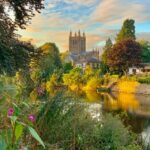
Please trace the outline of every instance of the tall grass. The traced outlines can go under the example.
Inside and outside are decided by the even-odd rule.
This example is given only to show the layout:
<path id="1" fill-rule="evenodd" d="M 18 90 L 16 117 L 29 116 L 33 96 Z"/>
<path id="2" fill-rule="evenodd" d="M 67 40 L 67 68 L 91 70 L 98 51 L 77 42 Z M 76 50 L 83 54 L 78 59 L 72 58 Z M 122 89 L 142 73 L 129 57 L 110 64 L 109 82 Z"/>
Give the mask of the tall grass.
<path id="1" fill-rule="evenodd" d="M 71 96 L 72 97 L 59 93 L 48 101 L 40 110 L 37 120 L 37 126 L 42 138 L 45 142 L 48 148 L 49 143 L 50 145 L 54 145 L 58 148 L 62 148 L 64 150 L 111 150 L 124 149 L 130 145 L 139 147 L 138 145 L 130 132 L 124 126 L 119 118 L 120 117 L 114 117 L 110 115 L 100 116 L 100 119 L 93 119 L 93 118 L 88 110 L 88 105 L 85 103 L 78 101 L 75 97 Z"/>

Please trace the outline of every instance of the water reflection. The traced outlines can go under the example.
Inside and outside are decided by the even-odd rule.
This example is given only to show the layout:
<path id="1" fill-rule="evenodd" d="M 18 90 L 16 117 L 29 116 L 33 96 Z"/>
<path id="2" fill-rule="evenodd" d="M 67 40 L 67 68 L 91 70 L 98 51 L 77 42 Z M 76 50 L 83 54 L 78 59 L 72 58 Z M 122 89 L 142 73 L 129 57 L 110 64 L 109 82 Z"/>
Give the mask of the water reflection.
<path id="1" fill-rule="evenodd" d="M 105 98 L 104 103 L 104 105 L 105 109 L 110 110 L 116 110 L 120 109 L 128 111 L 137 111 L 135 110 L 139 109 L 139 105 L 140 105 L 138 100 L 134 94 L 119 93 L 117 94 L 110 94 L 112 95 L 108 94 L 105 96 L 108 98 Z"/>
<path id="2" fill-rule="evenodd" d="M 143 139 L 146 143 L 150 143 L 150 95 L 145 95 L 139 94 L 139 95 L 123 93 L 112 93 L 110 94 L 106 93 L 86 92 L 86 101 L 95 103 L 99 103 L 102 104 L 102 109 L 104 114 L 107 111 L 120 113 L 124 111 L 128 113 L 128 115 L 126 119 L 124 116 L 125 121 L 125 125 L 130 125 L 132 130 L 136 133 L 137 133 L 141 134 Z"/>
<path id="3" fill-rule="evenodd" d="M 129 113 L 144 117 L 150 118 L 150 96 L 148 95 L 139 95 L 123 93 L 110 93 L 112 94 L 106 93 L 99 93 L 88 91 L 90 92 L 86 92 L 86 101 L 88 102 L 99 103 L 103 103 L 103 109 L 107 111 L 112 111 L 121 110 L 129 112 Z"/>

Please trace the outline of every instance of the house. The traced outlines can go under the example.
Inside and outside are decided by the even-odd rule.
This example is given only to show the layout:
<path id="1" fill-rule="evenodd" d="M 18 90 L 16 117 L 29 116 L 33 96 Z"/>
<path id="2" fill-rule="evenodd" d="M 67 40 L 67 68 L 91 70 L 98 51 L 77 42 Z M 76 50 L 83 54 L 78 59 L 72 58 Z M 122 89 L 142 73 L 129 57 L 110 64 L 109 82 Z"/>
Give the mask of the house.
<path id="1" fill-rule="evenodd" d="M 130 67 L 128 73 L 130 75 L 144 75 L 142 74 L 146 75 L 150 75 L 150 63 L 141 63 L 140 66 L 137 67 L 137 66 Z"/>

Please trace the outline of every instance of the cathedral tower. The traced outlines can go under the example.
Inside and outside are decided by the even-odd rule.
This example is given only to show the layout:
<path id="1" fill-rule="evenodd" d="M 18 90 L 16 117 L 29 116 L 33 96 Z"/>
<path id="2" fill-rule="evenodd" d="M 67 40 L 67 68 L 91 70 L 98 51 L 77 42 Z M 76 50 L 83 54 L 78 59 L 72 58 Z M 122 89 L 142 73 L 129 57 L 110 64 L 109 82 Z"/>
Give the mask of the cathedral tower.
<path id="1" fill-rule="evenodd" d="M 70 32 L 69 41 L 69 52 L 73 54 L 79 54 L 86 51 L 86 37 L 84 32 L 82 36 L 79 29 L 78 33 L 77 35 L 76 31 L 73 37 L 72 32 Z"/>

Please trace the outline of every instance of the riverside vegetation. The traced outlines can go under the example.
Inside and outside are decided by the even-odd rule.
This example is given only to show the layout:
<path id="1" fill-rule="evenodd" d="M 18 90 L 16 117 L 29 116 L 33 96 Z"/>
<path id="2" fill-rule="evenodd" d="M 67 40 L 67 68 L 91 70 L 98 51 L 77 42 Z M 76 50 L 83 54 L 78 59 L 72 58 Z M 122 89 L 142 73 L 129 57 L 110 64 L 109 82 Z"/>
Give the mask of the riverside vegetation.
<path id="1" fill-rule="evenodd" d="M 138 84 L 143 83 L 149 84 L 149 77 L 132 78 L 127 76 L 127 69 L 133 64 L 139 63 L 142 61 L 146 62 L 150 60 L 145 54 L 149 53 L 148 49 L 149 45 L 147 42 L 140 42 L 136 41 L 135 33 L 134 20 L 126 19 L 121 30 L 117 36 L 116 43 L 113 45 L 110 39 L 106 41 L 106 45 L 102 57 L 102 61 L 100 69 L 94 70 L 89 66 L 87 66 L 84 72 L 81 68 L 77 68 L 68 62 L 64 62 L 64 54 L 60 54 L 57 46 L 53 43 L 46 43 L 38 48 L 35 48 L 31 43 L 19 41 L 14 31 L 18 28 L 23 28 L 34 15 L 33 10 L 38 11 L 43 8 L 42 1 L 30 1 L 26 0 L 19 4 L 16 0 L 15 3 L 7 2 L 10 8 L 14 11 L 15 19 L 13 20 L 8 16 L 4 10 L 5 5 L 5 1 L 0 2 L 2 18 L 0 22 L 0 67 L 0 140 L 0 150 L 27 150 L 31 149 L 67 150 L 134 150 L 149 149 L 149 144 L 145 145 L 138 134 L 133 133 L 129 125 L 125 124 L 125 119 L 129 118 L 127 113 L 120 113 L 120 115 L 107 113 L 98 115 L 98 112 L 94 114 L 90 112 L 89 103 L 82 101 L 82 96 L 86 93 L 90 100 L 93 96 L 99 94 L 103 95 L 103 94 L 110 91 L 111 85 L 115 82 L 119 82 L 119 88 L 123 89 L 127 91 L 133 92 Z M 27 4 L 30 6 L 29 9 L 25 9 Z M 119 53 L 121 57 L 117 57 Z M 90 92 L 93 92 L 91 97 Z M 126 85 L 133 85 L 126 87 Z M 132 103 L 126 102 L 130 105 Z M 117 61 L 114 60 L 115 57 Z"/>

